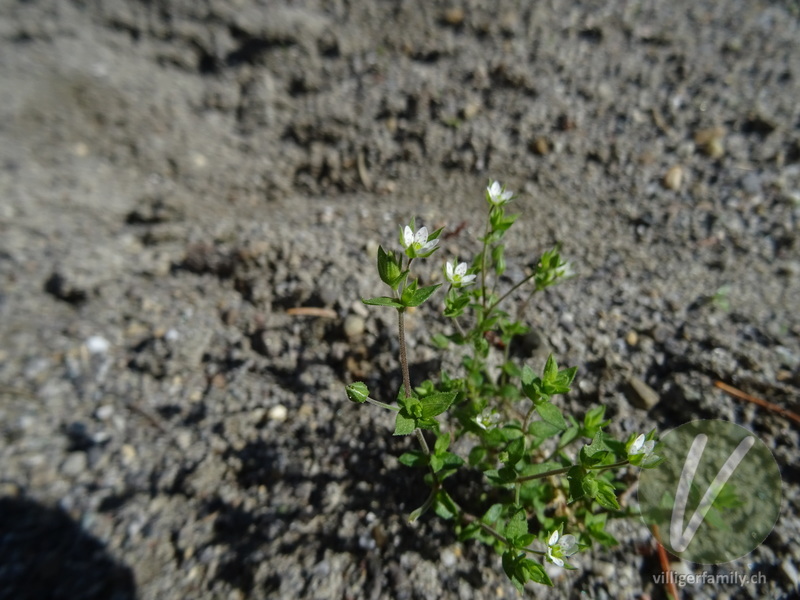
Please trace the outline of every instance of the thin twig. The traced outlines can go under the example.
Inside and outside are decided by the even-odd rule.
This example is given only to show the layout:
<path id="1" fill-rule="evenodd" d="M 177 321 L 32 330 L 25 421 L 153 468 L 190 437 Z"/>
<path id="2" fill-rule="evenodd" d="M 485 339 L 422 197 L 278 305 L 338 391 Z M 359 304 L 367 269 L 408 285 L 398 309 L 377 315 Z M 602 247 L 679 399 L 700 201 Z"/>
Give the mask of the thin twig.
<path id="1" fill-rule="evenodd" d="M 327 318 L 335 318 L 339 315 L 334 310 L 326 308 L 316 307 L 294 307 L 286 310 L 286 314 L 297 316 L 309 316 Z"/>
<path id="2" fill-rule="evenodd" d="M 665 585 L 667 590 L 667 594 L 671 596 L 675 600 L 679 600 L 679 594 L 674 581 L 671 575 L 672 572 L 666 551 L 661 541 L 659 530 L 657 525 L 651 525 L 651 530 L 656 540 L 658 554 L 660 563 L 665 579 Z"/>
<path id="3" fill-rule="evenodd" d="M 715 381 L 714 385 L 728 394 L 733 397 L 750 402 L 771 411 L 800 424 L 800 415 L 782 407 L 764 400 L 750 395 L 740 390 L 720 381 Z"/>

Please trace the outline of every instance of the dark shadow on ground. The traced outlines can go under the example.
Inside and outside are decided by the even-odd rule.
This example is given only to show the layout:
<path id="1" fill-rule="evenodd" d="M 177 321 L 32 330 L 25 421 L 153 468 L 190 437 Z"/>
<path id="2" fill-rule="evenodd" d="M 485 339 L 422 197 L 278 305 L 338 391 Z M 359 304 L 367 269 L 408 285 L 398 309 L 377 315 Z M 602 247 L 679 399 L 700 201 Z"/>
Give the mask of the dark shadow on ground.
<path id="1" fill-rule="evenodd" d="M 132 570 L 114 559 L 99 540 L 86 533 L 73 519 L 62 510 L 47 507 L 30 499 L 2 497 L 0 501 L 0 600 L 135 600 L 136 588 Z"/>

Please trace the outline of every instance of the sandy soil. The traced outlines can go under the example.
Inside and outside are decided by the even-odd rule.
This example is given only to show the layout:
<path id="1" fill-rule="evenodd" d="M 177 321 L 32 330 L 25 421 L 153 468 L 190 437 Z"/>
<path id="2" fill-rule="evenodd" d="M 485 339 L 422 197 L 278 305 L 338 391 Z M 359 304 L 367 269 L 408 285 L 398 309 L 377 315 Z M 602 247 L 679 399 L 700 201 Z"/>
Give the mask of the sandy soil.
<path id="1" fill-rule="evenodd" d="M 519 193 L 520 225 L 510 240 L 509 275 L 518 275 L 546 248 L 558 241 L 580 277 L 540 297 L 526 315 L 540 342 L 523 348 L 535 368 L 547 352 L 579 367 L 578 386 L 562 406 L 578 415 L 597 403 L 607 404 L 615 433 L 670 428 L 696 418 L 727 418 L 751 429 L 773 449 L 784 479 L 783 510 L 774 531 L 752 555 L 723 567 L 679 566 L 682 570 L 765 574 L 761 584 L 684 587 L 683 598 L 788 598 L 797 596 L 800 528 L 797 424 L 724 395 L 712 383 L 721 380 L 795 411 L 800 383 L 800 102 L 800 7 L 793 1 L 440 1 L 6 0 L 0 11 L 0 599 L 498 598 L 515 596 L 495 557 L 474 543 L 459 543 L 444 524 L 431 517 L 412 527 L 404 519 L 426 493 L 420 478 L 395 460 L 413 440 L 392 438 L 387 415 L 346 402 L 342 385 L 360 377 L 387 400 L 398 387 L 397 348 L 390 311 L 366 310 L 357 299 L 380 293 L 371 253 L 409 219 L 462 232 L 447 241 L 447 255 L 474 254 L 487 179 L 499 179 Z M 641 522 L 614 524 L 619 548 L 583 554 L 576 572 L 558 575 L 554 591 L 531 591 L 541 598 L 664 598 L 652 540 Z M 424 336 L 444 326 L 422 310 L 408 324 L 415 374 L 435 373 L 442 363 Z M 326 317 L 292 315 L 296 307 L 322 307 Z"/>

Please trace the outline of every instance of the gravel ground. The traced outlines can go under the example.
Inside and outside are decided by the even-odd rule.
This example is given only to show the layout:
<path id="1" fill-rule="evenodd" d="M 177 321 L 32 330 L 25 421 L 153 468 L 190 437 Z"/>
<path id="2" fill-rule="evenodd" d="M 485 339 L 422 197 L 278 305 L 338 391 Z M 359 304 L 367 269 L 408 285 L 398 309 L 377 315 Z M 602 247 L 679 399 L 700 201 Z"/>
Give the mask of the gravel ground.
<path id="1" fill-rule="evenodd" d="M 461 232 L 446 241 L 446 254 L 473 255 L 487 178 L 500 179 L 519 194 L 520 223 L 508 240 L 511 278 L 556 241 L 576 266 L 578 278 L 541 296 L 525 314 L 540 340 L 524 350 L 535 368 L 547 352 L 579 368 L 576 390 L 562 402 L 578 416 L 597 403 L 607 404 L 615 433 L 670 428 L 697 418 L 729 419 L 752 430 L 771 447 L 784 479 L 782 512 L 774 531 L 750 556 L 709 571 L 764 575 L 760 584 L 685 586 L 683 598 L 797 598 L 800 500 L 797 424 L 724 395 L 712 385 L 717 379 L 797 411 L 800 382 L 800 103 L 800 6 L 794 1 L 436 1 L 8 0 L 0 4 L 0 599 L 514 598 L 496 557 L 475 543 L 459 543 L 445 524 L 431 517 L 409 526 L 404 519 L 426 494 L 419 476 L 395 460 L 414 440 L 393 438 L 386 413 L 347 402 L 342 385 L 361 378 L 386 399 L 400 384 L 392 311 L 366 310 L 357 299 L 379 293 L 372 255 L 408 219 Z M 652 539 L 640 522 L 619 522 L 611 527 L 621 546 L 582 554 L 577 572 L 555 573 L 555 589 L 530 588 L 538 598 L 664 598 Z M 425 335 L 444 326 L 422 309 L 408 319 L 413 371 L 421 377 L 442 366 Z M 298 306 L 324 309 L 322 318 L 291 313 Z M 677 564 L 683 573 L 710 568 Z"/>

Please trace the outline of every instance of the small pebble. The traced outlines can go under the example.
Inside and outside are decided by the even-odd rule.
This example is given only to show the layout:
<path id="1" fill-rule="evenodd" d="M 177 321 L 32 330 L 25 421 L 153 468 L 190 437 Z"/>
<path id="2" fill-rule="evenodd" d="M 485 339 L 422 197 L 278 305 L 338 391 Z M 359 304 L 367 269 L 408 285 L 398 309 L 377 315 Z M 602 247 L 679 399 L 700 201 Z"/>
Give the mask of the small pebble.
<path id="1" fill-rule="evenodd" d="M 288 411 L 286 407 L 282 405 L 278 404 L 270 408 L 268 412 L 268 418 L 273 421 L 280 422 L 285 421 L 288 415 Z"/>
<path id="2" fill-rule="evenodd" d="M 675 165 L 668 170 L 663 179 L 663 185 L 668 189 L 675 191 L 681 188 L 683 180 L 683 169 L 680 165 Z"/>
<path id="3" fill-rule="evenodd" d="M 356 338 L 362 335 L 365 329 L 365 321 L 360 315 L 348 315 L 345 319 L 343 327 L 345 335 L 349 338 Z"/>
<path id="4" fill-rule="evenodd" d="M 636 377 L 631 377 L 628 381 L 630 390 L 629 399 L 633 405 L 640 409 L 649 410 L 655 406 L 661 400 L 656 391 L 642 380 Z"/>
<path id="5" fill-rule="evenodd" d="M 800 580 L 800 576 L 796 568 L 792 562 L 788 558 L 783 560 L 781 564 L 781 569 L 783 573 L 795 588 L 797 587 Z"/>
<path id="6" fill-rule="evenodd" d="M 451 25 L 460 25 L 464 21 L 465 15 L 464 10 L 459 7 L 452 7 L 444 11 L 443 16 L 443 20 L 447 23 Z"/>
<path id="7" fill-rule="evenodd" d="M 638 333 L 634 330 L 630 330 L 627 334 L 625 339 L 627 344 L 632 347 L 638 346 Z"/>
<path id="8" fill-rule="evenodd" d="M 63 474 L 69 477 L 74 477 L 85 471 L 87 466 L 87 457 L 85 452 L 78 451 L 76 452 L 71 452 L 62 464 L 61 470 Z"/>
<path id="9" fill-rule="evenodd" d="M 110 343 L 104 338 L 100 336 L 92 336 L 87 339 L 85 343 L 86 347 L 91 354 L 99 354 L 106 353 L 110 347 Z"/>
<path id="10" fill-rule="evenodd" d="M 530 149 L 537 154 L 542 156 L 547 155 L 550 151 L 550 146 L 546 138 L 542 137 L 538 137 L 530 143 Z"/>
<path id="11" fill-rule="evenodd" d="M 95 415 L 97 419 L 104 421 L 108 420 L 113 416 L 114 412 L 114 407 L 111 405 L 102 405 L 95 411 Z"/>
<path id="12" fill-rule="evenodd" d="M 137 453 L 135 449 L 132 445 L 128 444 L 124 444 L 121 449 L 122 460 L 124 464 L 129 465 L 133 463 L 137 457 Z"/>
<path id="13" fill-rule="evenodd" d="M 450 568 L 457 564 L 457 558 L 455 554 L 449 549 L 444 549 L 441 554 L 441 561 L 444 566 Z"/>
<path id="14" fill-rule="evenodd" d="M 183 450 L 187 450 L 191 446 L 192 440 L 192 436 L 190 432 L 185 430 L 177 433 L 175 440 L 178 446 Z"/>

